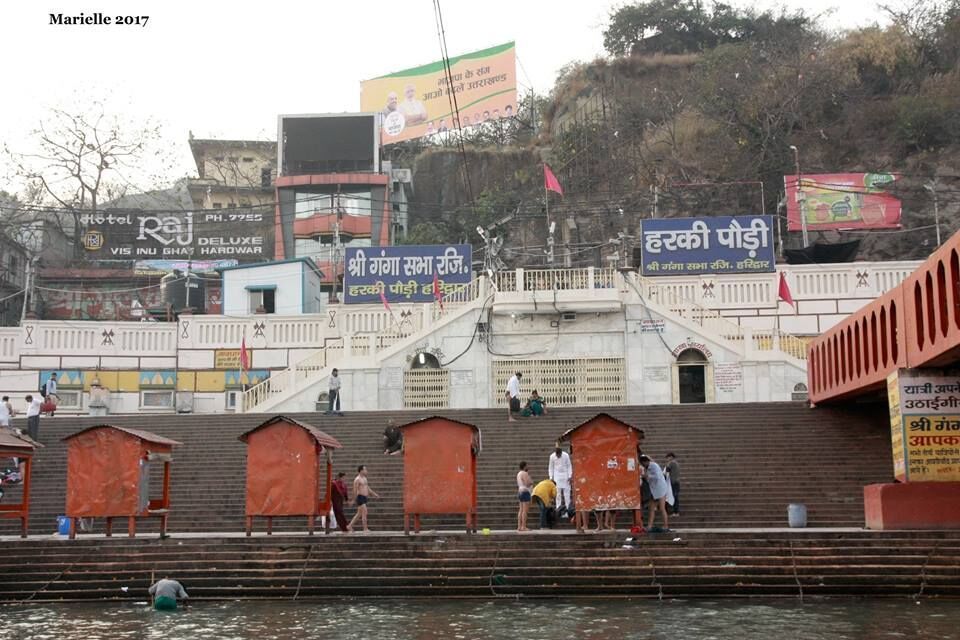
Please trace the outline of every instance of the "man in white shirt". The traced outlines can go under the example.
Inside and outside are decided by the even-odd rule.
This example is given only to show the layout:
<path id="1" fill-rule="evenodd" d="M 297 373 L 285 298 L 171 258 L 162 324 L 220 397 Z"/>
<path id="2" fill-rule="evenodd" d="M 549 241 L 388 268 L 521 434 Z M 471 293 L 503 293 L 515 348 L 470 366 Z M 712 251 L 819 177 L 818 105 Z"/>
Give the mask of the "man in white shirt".
<path id="1" fill-rule="evenodd" d="M 416 98 L 416 90 L 414 84 L 407 84 L 404 91 L 405 99 L 398 107 L 398 110 L 404 115 L 406 126 L 410 126 L 423 123 L 427 121 L 427 111 L 424 103 Z"/>
<path id="2" fill-rule="evenodd" d="M 556 505 L 558 516 L 565 512 L 569 513 L 571 510 L 571 504 L 570 483 L 572 475 L 572 466 L 569 454 L 562 450 L 559 443 L 557 443 L 554 454 L 550 455 L 548 467 L 548 477 L 556 483 L 557 491 L 557 496 Z"/>
<path id="3" fill-rule="evenodd" d="M 334 368 L 329 379 L 328 390 L 329 396 L 328 405 L 328 409 L 325 413 L 328 415 L 334 414 L 342 416 L 340 400 L 340 392 L 342 380 L 339 378 L 338 369 Z"/>
<path id="4" fill-rule="evenodd" d="M 516 421 L 513 414 L 521 411 L 520 396 L 520 381 L 522 378 L 522 372 L 516 372 L 509 380 L 507 386 L 507 391 L 509 406 L 509 421 Z"/>
<path id="5" fill-rule="evenodd" d="M 11 420 L 15 412 L 9 400 L 9 396 L 3 396 L 0 402 L 0 428 L 10 428 L 12 424 Z"/>
<path id="6" fill-rule="evenodd" d="M 38 398 L 34 398 L 31 394 L 24 397 L 27 404 L 26 412 L 27 422 L 27 429 L 29 437 L 37 442 L 39 434 L 39 429 L 41 406 L 41 400 Z"/>

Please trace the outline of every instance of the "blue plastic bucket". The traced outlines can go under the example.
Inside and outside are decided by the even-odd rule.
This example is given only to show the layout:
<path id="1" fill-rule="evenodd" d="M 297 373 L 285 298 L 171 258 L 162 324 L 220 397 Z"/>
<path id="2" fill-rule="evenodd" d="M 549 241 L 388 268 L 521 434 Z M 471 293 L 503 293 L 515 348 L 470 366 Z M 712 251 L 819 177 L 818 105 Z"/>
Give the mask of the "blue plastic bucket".
<path id="1" fill-rule="evenodd" d="M 57 517 L 58 534 L 66 536 L 69 535 L 70 531 L 71 518 L 61 515 Z"/>

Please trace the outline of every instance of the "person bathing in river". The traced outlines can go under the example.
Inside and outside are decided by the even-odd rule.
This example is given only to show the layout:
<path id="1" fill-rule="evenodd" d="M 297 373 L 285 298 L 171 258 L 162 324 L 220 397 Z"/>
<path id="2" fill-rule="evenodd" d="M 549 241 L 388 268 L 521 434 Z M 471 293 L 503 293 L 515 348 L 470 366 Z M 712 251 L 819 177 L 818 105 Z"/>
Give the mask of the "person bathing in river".
<path id="1" fill-rule="evenodd" d="M 153 607 L 157 610 L 177 610 L 177 599 L 185 600 L 189 597 L 182 584 L 165 576 L 149 588 L 149 593 L 153 598 Z"/>

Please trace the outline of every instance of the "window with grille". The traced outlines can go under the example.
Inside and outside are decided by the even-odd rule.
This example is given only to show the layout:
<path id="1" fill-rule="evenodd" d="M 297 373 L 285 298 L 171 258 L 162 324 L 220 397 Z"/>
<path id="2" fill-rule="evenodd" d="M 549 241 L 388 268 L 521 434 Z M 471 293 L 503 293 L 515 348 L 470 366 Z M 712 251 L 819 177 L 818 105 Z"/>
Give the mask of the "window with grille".
<path id="1" fill-rule="evenodd" d="M 450 375 L 448 370 L 440 369 L 429 369 L 425 368 L 404 371 L 404 408 L 445 408 L 449 406 Z"/>
<path id="2" fill-rule="evenodd" d="M 505 393 L 509 379 L 515 372 L 521 372 L 521 400 L 523 404 L 534 389 L 545 399 L 547 406 L 597 406 L 626 404 L 625 362 L 624 358 L 572 358 L 565 359 L 495 360 L 493 364 L 492 392 L 495 406 L 506 406 Z"/>

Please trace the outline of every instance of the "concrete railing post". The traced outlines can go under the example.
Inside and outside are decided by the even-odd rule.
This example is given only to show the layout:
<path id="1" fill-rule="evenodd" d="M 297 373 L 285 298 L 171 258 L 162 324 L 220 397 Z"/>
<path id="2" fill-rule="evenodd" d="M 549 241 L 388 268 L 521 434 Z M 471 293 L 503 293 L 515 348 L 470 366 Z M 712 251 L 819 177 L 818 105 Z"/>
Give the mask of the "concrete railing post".
<path id="1" fill-rule="evenodd" d="M 591 266 L 587 270 L 587 281 L 588 289 L 592 289 L 596 288 L 595 279 L 595 267 Z"/>
<path id="2" fill-rule="evenodd" d="M 525 290 L 524 283 L 524 268 L 517 268 L 515 271 L 515 292 L 521 292 Z"/>
<path id="3" fill-rule="evenodd" d="M 753 328 L 742 328 L 742 332 L 744 348 L 744 357 L 749 360 L 754 355 L 755 349 Z"/>

